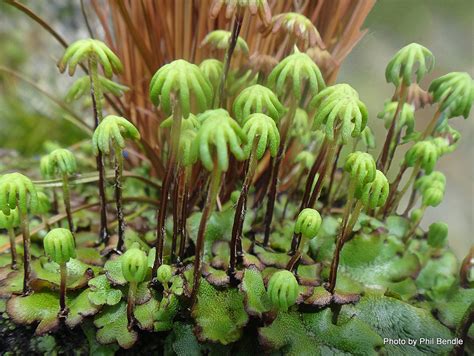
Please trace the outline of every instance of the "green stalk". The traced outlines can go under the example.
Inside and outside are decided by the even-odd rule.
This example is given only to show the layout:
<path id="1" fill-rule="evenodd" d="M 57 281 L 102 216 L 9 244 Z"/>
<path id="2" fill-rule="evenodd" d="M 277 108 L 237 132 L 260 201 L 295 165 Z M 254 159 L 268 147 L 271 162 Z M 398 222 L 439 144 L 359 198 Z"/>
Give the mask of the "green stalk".
<path id="1" fill-rule="evenodd" d="M 282 125 L 280 132 L 281 137 L 279 149 L 272 168 L 270 187 L 267 204 L 267 208 L 264 223 L 265 228 L 263 245 L 267 247 L 269 240 L 272 220 L 277 191 L 279 172 L 280 166 L 284 156 L 289 139 L 288 132 L 293 122 L 297 108 L 297 103 L 295 99 L 291 98 L 289 111 L 285 121 Z"/>
<path id="2" fill-rule="evenodd" d="M 71 209 L 70 198 L 69 185 L 68 176 L 65 172 L 62 176 L 63 186 L 63 199 L 65 207 L 67 218 L 69 230 L 74 233 L 73 217 L 72 219 Z"/>
<path id="3" fill-rule="evenodd" d="M 134 317 L 133 312 L 135 304 L 135 296 L 137 288 L 137 282 L 131 282 L 129 283 L 129 287 L 127 301 L 127 313 L 128 327 L 127 325 L 129 332 L 132 328 L 134 323 Z"/>
<path id="4" fill-rule="evenodd" d="M 195 304 L 200 282 L 202 266 L 202 260 L 204 249 L 204 239 L 208 220 L 215 206 L 220 186 L 222 174 L 218 166 L 217 162 L 214 162 L 214 168 L 212 172 L 211 179 L 207 196 L 198 231 L 196 245 L 194 265 L 193 286 L 191 299 L 193 306 Z"/>
<path id="5" fill-rule="evenodd" d="M 250 155 L 248 163 L 248 169 L 243 184 L 241 193 L 239 197 L 234 217 L 230 247 L 230 261 L 228 275 L 233 279 L 235 272 L 238 252 L 242 255 L 242 251 L 238 251 L 238 247 L 239 245 L 241 249 L 241 237 L 246 213 L 248 192 L 252 182 L 252 180 L 256 170 L 258 161 L 256 152 L 259 136 L 256 136 L 253 141 Z"/>
<path id="6" fill-rule="evenodd" d="M 67 274 L 67 268 L 66 263 L 61 263 L 60 266 L 60 308 L 59 317 L 62 318 L 66 318 L 68 311 L 66 304 L 66 296 Z"/>
<path id="7" fill-rule="evenodd" d="M 165 226 L 166 213 L 171 185 L 175 178 L 176 164 L 176 159 L 179 148 L 179 144 L 181 128 L 182 114 L 181 107 L 178 100 L 174 97 L 173 104 L 173 123 L 171 131 L 171 144 L 167 166 L 166 174 L 163 183 L 160 205 L 157 216 L 157 235 L 155 259 L 152 271 L 152 278 L 156 277 L 157 270 L 163 261 L 163 254 L 164 240 L 166 235 Z"/>
<path id="8" fill-rule="evenodd" d="M 26 211 L 20 211 L 20 216 L 22 233 L 23 237 L 23 246 L 24 250 L 23 257 L 24 272 L 23 289 L 23 296 L 29 295 L 32 291 L 30 285 L 31 266 L 30 263 L 31 259 L 30 244 L 29 224 L 28 220 L 28 216 Z"/>
<path id="9" fill-rule="evenodd" d="M 100 211 L 100 223 L 99 242 L 106 244 L 109 238 L 109 234 L 107 226 L 107 204 L 106 197 L 105 176 L 105 172 L 102 153 L 101 153 L 100 149 L 96 157 L 96 163 L 99 174 L 99 189 Z M 89 73 L 91 85 L 91 94 L 94 116 L 94 128 L 97 128 L 103 117 L 102 108 L 102 92 L 99 81 L 97 57 L 91 56 L 88 63 L 89 69 Z"/>
<path id="10" fill-rule="evenodd" d="M 10 242 L 11 258 L 11 268 L 15 270 L 18 268 L 17 265 L 17 253 L 16 249 L 15 234 L 14 229 L 11 225 L 8 229 L 8 233 Z"/>
<path id="11" fill-rule="evenodd" d="M 118 235 L 117 250 L 122 251 L 124 241 L 125 223 L 123 210 L 122 205 L 122 184 L 123 162 L 123 158 L 122 151 L 119 147 L 115 147 L 115 161 L 114 166 L 115 176 L 114 180 L 116 205 L 118 225 Z"/>

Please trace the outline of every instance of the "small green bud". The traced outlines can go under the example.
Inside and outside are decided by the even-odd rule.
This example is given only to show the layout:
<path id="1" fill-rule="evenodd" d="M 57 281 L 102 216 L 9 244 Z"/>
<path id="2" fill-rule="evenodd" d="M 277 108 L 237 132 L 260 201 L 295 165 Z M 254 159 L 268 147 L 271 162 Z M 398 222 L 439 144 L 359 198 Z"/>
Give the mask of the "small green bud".
<path id="1" fill-rule="evenodd" d="M 410 216 L 410 220 L 413 222 L 417 222 L 420 221 L 424 213 L 423 209 L 418 208 L 413 210 Z"/>
<path id="2" fill-rule="evenodd" d="M 419 163 L 421 168 L 425 170 L 426 174 L 430 174 L 433 170 L 437 161 L 438 157 L 438 150 L 435 144 L 431 141 L 426 140 L 424 141 L 419 141 L 408 150 L 405 155 L 405 162 L 408 167 L 412 167 Z"/>
<path id="3" fill-rule="evenodd" d="M 435 207 L 439 205 L 442 201 L 444 197 L 444 190 L 436 187 L 428 188 L 428 189 L 422 193 L 422 204 L 425 206 L 430 206 Z"/>
<path id="4" fill-rule="evenodd" d="M 301 233 L 303 237 L 311 239 L 316 236 L 321 226 L 322 220 L 320 215 L 318 211 L 310 208 L 306 208 L 301 211 L 297 219 L 295 224 L 294 231 L 297 235 Z"/>
<path id="5" fill-rule="evenodd" d="M 43 192 L 39 191 L 38 193 L 37 191 L 38 200 L 38 204 L 37 208 L 35 212 L 39 214 L 47 214 L 51 209 L 51 204 L 48 196 Z"/>
<path id="6" fill-rule="evenodd" d="M 145 252 L 136 247 L 132 247 L 132 248 L 128 250 L 122 255 L 121 259 L 122 273 L 125 279 L 129 282 L 134 282 L 138 283 L 143 281 L 145 279 L 148 268 L 147 263 L 147 256 Z"/>
<path id="7" fill-rule="evenodd" d="M 446 245 L 448 233 L 448 226 L 446 223 L 442 222 L 435 222 L 429 226 L 428 235 L 428 243 L 431 247 L 440 248 L 444 247 Z"/>
<path id="8" fill-rule="evenodd" d="M 20 225 L 20 219 L 19 217 L 18 208 L 13 209 L 15 210 L 10 210 L 10 214 L 8 215 L 4 214 L 1 210 L 0 213 L 0 229 L 7 229 L 16 227 Z"/>
<path id="9" fill-rule="evenodd" d="M 356 151 L 348 155 L 346 162 L 344 166 L 344 170 L 349 173 L 351 180 L 356 180 L 358 190 L 362 189 L 366 184 L 373 182 L 376 176 L 376 165 L 372 155 L 364 152 Z"/>
<path id="10" fill-rule="evenodd" d="M 388 198 L 389 190 L 389 184 L 387 179 L 381 171 L 377 170 L 374 181 L 365 185 L 361 194 L 361 200 L 363 204 L 371 209 L 375 209 L 377 207 L 383 206 Z"/>
<path id="11" fill-rule="evenodd" d="M 51 258 L 55 262 L 59 264 L 67 263 L 70 259 L 76 257 L 75 249 L 75 245 L 74 238 L 72 234 L 68 229 L 61 228 L 57 228 L 50 231 L 45 237 L 43 242 L 44 246 L 45 254 Z"/>
<path id="12" fill-rule="evenodd" d="M 171 266 L 163 264 L 158 268 L 157 273 L 157 278 L 160 283 L 165 286 L 168 283 L 172 276 L 172 271 Z"/>
<path id="13" fill-rule="evenodd" d="M 277 272 L 273 274 L 269 281 L 267 289 L 268 293 L 273 305 L 280 311 L 287 311 L 289 307 L 295 304 L 298 294 L 298 283 L 294 275 L 290 272 L 286 270 L 282 270 Z"/>

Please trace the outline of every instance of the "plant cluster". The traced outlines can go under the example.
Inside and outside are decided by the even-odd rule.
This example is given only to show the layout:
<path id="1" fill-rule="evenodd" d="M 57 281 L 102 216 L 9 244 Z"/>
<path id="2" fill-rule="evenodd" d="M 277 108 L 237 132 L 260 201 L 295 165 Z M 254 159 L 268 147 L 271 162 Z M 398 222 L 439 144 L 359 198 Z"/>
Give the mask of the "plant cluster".
<path id="1" fill-rule="evenodd" d="M 460 134 L 449 125 L 449 119 L 468 115 L 474 99 L 474 83 L 468 73 L 452 72 L 434 80 L 428 88 L 436 114 L 421 132 L 414 128 L 423 77 L 434 68 L 434 55 L 416 42 L 401 49 L 387 65 L 386 80 L 395 86 L 394 101 L 387 102 L 379 116 L 389 130 L 379 156 L 374 156 L 375 142 L 370 126 L 371 116 L 356 90 L 346 83 L 332 84 L 306 50 L 327 48 L 314 24 L 301 13 L 283 13 L 271 17 L 268 1 L 214 0 L 210 15 L 216 17 L 222 10 L 232 22 L 232 30 L 208 33 L 201 45 L 225 51 L 223 59 L 207 58 L 197 65 L 181 58 L 159 67 L 149 82 L 149 99 L 163 118 L 159 131 L 169 138 L 157 149 L 165 151 L 166 163 L 161 181 L 153 179 L 148 163 L 140 163 L 133 174 L 123 168 L 137 163 L 131 153 L 149 150 L 131 119 L 105 113 L 104 94 L 121 96 L 126 88 L 111 79 L 125 69 L 120 59 L 106 44 L 96 39 L 79 40 L 68 46 L 57 67 L 73 76 L 79 64 L 89 73 L 75 82 L 66 98 L 77 101 L 89 92 L 95 126 L 91 141 L 79 149 L 55 149 L 41 159 L 40 170 L 46 180 L 35 183 L 19 172 L 0 175 L 0 228 L 9 231 L 1 257 L 0 292 L 8 316 L 16 324 L 35 324 L 38 336 L 65 328 L 83 327 L 84 333 L 93 323 L 93 343 L 131 348 L 145 331 L 158 332 L 165 351 L 179 355 L 221 351 L 224 344 L 229 352 L 276 351 L 291 354 L 349 353 L 366 354 L 445 353 L 461 345 L 384 345 L 384 339 L 425 338 L 464 339 L 463 347 L 472 349 L 473 327 L 474 271 L 472 254 L 459 266 L 447 243 L 448 227 L 443 221 L 432 224 L 427 233 L 418 228 L 426 208 L 439 206 L 444 196 L 446 179 L 435 167 L 440 157 L 455 150 Z M 248 54 L 249 48 L 240 34 L 246 13 L 260 16 L 267 36 L 285 37 L 290 54 L 266 71 L 259 69 L 242 76 L 231 74 L 233 52 Z M 79 158 L 94 154 L 97 173 L 80 173 Z M 61 187 L 65 214 L 53 214 L 52 202 L 57 202 L 55 187 Z M 87 195 L 95 201 L 73 206 L 70 194 Z M 394 154 L 401 145 L 408 148 L 400 167 L 395 167 Z M 100 212 L 90 211 L 90 223 L 83 223 L 86 209 L 98 206 Z M 30 224 L 37 216 L 44 220 L 30 233 Z M 123 183 L 127 177 L 139 178 L 143 184 Z M 108 182 L 113 182 L 113 199 L 107 198 Z M 392 181 L 388 175 L 390 167 L 398 172 Z M 125 208 L 127 203 L 135 203 L 133 212 Z M 15 238 L 16 227 L 21 226 L 21 237 Z M 404 196 L 410 199 L 402 212 Z M 61 219 L 67 219 L 67 229 L 61 226 Z M 105 170 L 109 162 L 114 172 Z M 16 248 L 20 238 L 24 248 Z"/>

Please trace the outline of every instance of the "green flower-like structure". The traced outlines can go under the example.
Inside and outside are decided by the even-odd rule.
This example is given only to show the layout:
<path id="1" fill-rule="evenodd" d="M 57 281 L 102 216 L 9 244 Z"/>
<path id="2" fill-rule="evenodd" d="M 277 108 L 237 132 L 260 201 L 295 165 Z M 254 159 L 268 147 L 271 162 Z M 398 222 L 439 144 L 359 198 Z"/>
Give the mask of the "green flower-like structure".
<path id="1" fill-rule="evenodd" d="M 416 82 L 420 82 L 425 75 L 433 69 L 435 60 L 433 54 L 425 47 L 416 43 L 411 43 L 398 51 L 387 65 L 385 75 L 387 82 L 392 83 L 396 86 L 399 86 L 401 80 L 406 85 L 413 83 L 413 75 L 416 74 Z"/>
<path id="2" fill-rule="evenodd" d="M 258 84 L 256 84 L 246 88 L 238 95 L 233 104 L 233 112 L 237 120 L 241 122 L 251 114 L 256 113 L 263 113 L 271 117 L 276 122 L 278 122 L 284 113 L 285 109 L 276 96 L 273 91 L 268 88 Z"/>
<path id="3" fill-rule="evenodd" d="M 299 293 L 298 288 L 299 288 L 298 283 L 294 275 L 289 271 L 282 270 L 277 272 L 272 275 L 268 283 L 267 290 L 268 294 L 273 305 L 278 311 L 285 312 L 289 309 L 288 308 L 295 304 Z"/>
<path id="4" fill-rule="evenodd" d="M 466 119 L 469 115 L 474 98 L 474 81 L 468 73 L 464 72 L 451 72 L 434 80 L 429 87 L 428 91 L 433 95 L 433 101 L 439 103 L 439 111 L 444 112 L 450 117 L 462 116 Z"/>
<path id="5" fill-rule="evenodd" d="M 70 259 L 76 257 L 75 244 L 73 235 L 69 229 L 57 228 L 48 232 L 43 241 L 45 254 L 58 264 L 60 269 L 60 307 L 59 318 L 65 318 L 69 312 L 66 306 L 66 293 L 67 271 L 66 263 L 70 261 Z"/>
<path id="6" fill-rule="evenodd" d="M 70 88 L 66 94 L 65 99 L 67 102 L 71 102 L 77 100 L 86 95 L 90 95 L 91 80 L 89 76 L 85 76 L 76 80 Z M 98 80 L 101 87 L 103 93 L 109 93 L 117 97 L 124 95 L 122 94 L 130 89 L 123 85 L 117 83 L 103 76 L 99 75 Z"/>
<path id="7" fill-rule="evenodd" d="M 280 98 L 283 98 L 289 91 L 298 103 L 300 101 L 305 83 L 307 82 L 310 96 L 315 95 L 327 86 L 326 85 L 319 69 L 312 59 L 305 53 L 300 52 L 296 47 L 295 52 L 285 58 L 273 69 L 268 78 L 268 86 L 275 89 L 275 91 Z"/>
<path id="8" fill-rule="evenodd" d="M 70 76 L 74 75 L 77 65 L 81 62 L 93 56 L 97 62 L 101 64 L 104 70 L 104 74 L 107 78 L 111 78 L 114 73 L 119 75 L 123 70 L 123 66 L 119 58 L 108 48 L 106 44 L 101 41 L 94 39 L 83 39 L 75 42 L 68 47 L 60 61 L 58 63 L 58 68 L 62 74 L 69 66 L 68 72 Z"/>
<path id="9" fill-rule="evenodd" d="M 153 104 L 157 107 L 161 105 L 161 109 L 168 115 L 172 115 L 172 95 L 174 95 L 178 101 L 181 109 L 183 118 L 187 119 L 191 111 L 191 103 L 194 99 L 200 111 L 210 108 L 212 102 L 213 92 L 212 85 L 202 72 L 198 66 L 181 59 L 179 59 L 161 67 L 154 75 L 150 83 L 150 98 Z"/>

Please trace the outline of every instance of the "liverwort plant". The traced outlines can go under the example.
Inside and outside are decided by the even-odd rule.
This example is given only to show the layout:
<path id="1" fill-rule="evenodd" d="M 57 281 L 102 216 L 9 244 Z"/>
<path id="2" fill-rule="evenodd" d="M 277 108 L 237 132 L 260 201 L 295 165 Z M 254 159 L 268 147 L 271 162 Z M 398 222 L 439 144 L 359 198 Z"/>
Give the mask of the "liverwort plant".
<path id="1" fill-rule="evenodd" d="M 430 140 L 424 140 L 416 143 L 407 151 L 399 173 L 390 187 L 390 194 L 384 209 L 384 216 L 397 207 L 401 199 L 406 193 L 415 180 L 419 172 L 423 169 L 426 174 L 430 174 L 433 170 L 438 159 L 438 154 L 439 152 L 436 145 Z M 407 167 L 413 167 L 410 177 L 400 192 L 398 194 L 396 191 L 403 175 Z"/>
<path id="2" fill-rule="evenodd" d="M 288 308 L 294 305 L 298 296 L 299 290 L 299 286 L 297 281 L 295 277 L 292 272 L 286 270 L 282 270 L 274 273 L 271 277 L 268 283 L 267 290 L 269 296 L 273 306 L 276 310 L 284 312 L 288 311 Z"/>
<path id="3" fill-rule="evenodd" d="M 160 106 L 163 111 L 168 115 L 172 115 L 173 119 L 173 123 L 171 129 L 171 143 L 168 154 L 168 159 L 165 177 L 163 181 L 160 204 L 157 216 L 157 231 L 156 254 L 152 274 L 155 278 L 157 269 L 162 264 L 163 258 L 163 250 L 165 234 L 165 220 L 169 194 L 172 182 L 175 181 L 176 159 L 179 149 L 180 136 L 182 119 L 188 119 L 191 113 L 192 101 L 196 102 L 199 111 L 203 111 L 209 108 L 211 105 L 213 94 L 212 86 L 207 78 L 204 76 L 199 67 L 184 60 L 176 60 L 161 67 L 154 75 L 150 83 L 150 99 L 155 106 Z"/>
<path id="4" fill-rule="evenodd" d="M 0 210 L 6 215 L 10 215 L 14 209 L 18 209 L 22 233 L 23 245 L 23 266 L 24 270 L 23 287 L 23 295 L 31 294 L 30 282 L 31 270 L 30 259 L 31 261 L 29 224 L 28 217 L 28 213 L 33 213 L 37 210 L 38 201 L 37 192 L 35 187 L 31 180 L 25 176 L 19 173 L 11 173 L 0 176 Z"/>
<path id="5" fill-rule="evenodd" d="M 115 188 L 115 196 L 118 224 L 118 234 L 117 251 L 122 251 L 124 240 L 125 224 L 122 203 L 122 185 L 123 163 L 123 150 L 126 146 L 125 139 L 140 140 L 140 135 L 136 127 L 126 119 L 122 117 L 109 115 L 103 119 L 94 132 L 92 139 L 93 150 L 96 157 L 100 153 L 106 156 L 112 152 L 114 153 L 114 166 L 115 178 L 114 182 Z"/>
<path id="6" fill-rule="evenodd" d="M 169 291 L 169 282 L 173 275 L 171 266 L 163 264 L 158 268 L 157 273 L 157 279 L 162 285 L 165 291 Z"/>
<path id="7" fill-rule="evenodd" d="M 349 170 L 351 177 L 351 183 L 358 180 L 359 182 L 356 188 L 354 196 L 357 201 L 350 215 L 350 220 L 346 214 L 347 207 L 352 205 L 346 205 L 346 209 L 338 238 L 336 242 L 336 247 L 332 261 L 327 289 L 330 293 L 334 293 L 337 280 L 337 273 L 341 251 L 349 236 L 358 220 L 360 214 L 364 207 L 373 210 L 385 204 L 389 193 L 389 184 L 387 179 L 381 171 L 376 170 L 373 179 L 370 181 L 364 177 L 371 177 L 372 167 L 376 165 L 372 158 L 369 164 L 370 168 L 357 167 L 357 161 L 361 161 L 362 166 L 366 164 L 367 159 L 360 157 L 352 158 L 353 161 L 347 161 L 344 169 Z"/>
<path id="8" fill-rule="evenodd" d="M 177 157 L 176 177 L 174 186 L 173 205 L 173 234 L 170 257 L 173 263 L 177 255 L 178 262 L 181 262 L 184 255 L 186 240 L 187 240 L 186 219 L 188 214 L 187 209 L 192 167 L 196 158 L 192 151 L 192 144 L 197 134 L 197 130 L 201 125 L 197 118 L 192 113 L 182 124 L 182 128 L 180 134 L 179 145 Z M 171 117 L 162 122 L 161 128 L 171 127 L 174 119 Z M 176 251 L 177 245 L 177 241 L 180 236 L 179 251 Z"/>
<path id="9" fill-rule="evenodd" d="M 230 245 L 230 255 L 229 274 L 232 278 L 235 272 L 237 253 L 242 253 L 241 248 L 241 236 L 246 213 L 248 192 L 257 167 L 258 160 L 262 159 L 268 148 L 271 157 L 275 157 L 277 153 L 280 142 L 280 135 L 276 124 L 273 118 L 261 113 L 255 113 L 250 115 L 244 120 L 242 129 L 247 138 L 247 143 L 244 147 L 245 156 L 248 157 L 247 170 L 242 187 L 241 193 L 239 197 L 235 212 Z"/>
<path id="10" fill-rule="evenodd" d="M 351 137 L 355 138 L 359 137 L 366 126 L 368 117 L 367 110 L 364 103 L 360 101 L 357 93 L 353 88 L 346 84 L 341 84 L 326 88 L 313 98 L 309 105 L 311 110 L 315 111 L 313 122 L 313 129 L 324 129 L 325 139 L 313 166 L 308 176 L 306 184 L 305 191 L 301 205 L 301 210 L 306 207 L 313 207 L 318 199 L 325 181 L 330 173 L 330 169 L 333 165 L 338 149 L 338 145 L 343 145 L 347 143 Z M 311 192 L 315 175 L 319 174 L 318 179 L 312 192 Z"/>
<path id="11" fill-rule="evenodd" d="M 204 208 L 199 225 L 196 243 L 196 248 L 194 264 L 192 298 L 193 303 L 195 302 L 201 277 L 202 265 L 202 258 L 204 251 L 204 241 L 208 220 L 214 208 L 220 188 L 222 173 L 227 171 L 229 167 L 229 158 L 228 151 L 229 149 L 236 159 L 241 161 L 247 158 L 245 153 L 241 147 L 241 143 L 246 143 L 247 137 L 237 122 L 223 109 L 217 109 L 215 110 L 209 110 L 199 115 L 198 118 L 202 124 L 193 143 L 192 151 L 201 162 L 205 169 L 211 172 L 209 187 Z"/>
<path id="12" fill-rule="evenodd" d="M 68 72 L 70 76 L 74 75 L 77 65 L 80 63 L 86 64 L 88 69 L 91 96 L 92 100 L 94 119 L 94 128 L 97 128 L 103 117 L 103 91 L 99 75 L 98 69 L 100 65 L 106 78 L 110 79 L 115 74 L 120 74 L 123 70 L 123 66 L 119 58 L 109 49 L 105 43 L 95 39 L 83 39 L 72 43 L 66 50 L 63 56 L 58 63 L 59 72 L 63 73 L 68 67 Z M 107 208 L 106 203 L 105 172 L 102 154 L 100 151 L 96 159 L 97 169 L 99 173 L 99 191 L 101 218 L 100 223 L 101 228 L 99 234 L 100 242 L 107 242 L 109 236 L 107 226 Z"/>
<path id="13" fill-rule="evenodd" d="M 69 230 L 61 228 L 57 228 L 50 231 L 45 237 L 43 242 L 45 254 L 59 265 L 60 273 L 60 310 L 58 316 L 61 318 L 66 318 L 68 313 L 68 309 L 66 305 L 67 274 L 67 263 L 76 256 L 75 249 L 75 244 L 73 234 Z"/>
<path id="14" fill-rule="evenodd" d="M 148 272 L 147 257 L 146 253 L 140 249 L 137 245 L 134 245 L 123 254 L 120 259 L 121 261 L 121 265 L 122 273 L 125 279 L 129 284 L 127 300 L 127 311 L 128 329 L 131 330 L 134 324 L 134 318 L 133 313 L 135 304 L 137 288 L 138 284 L 144 281 L 147 273 Z"/>
<path id="15" fill-rule="evenodd" d="M 11 268 L 15 270 L 17 269 L 17 254 L 15 238 L 16 237 L 15 232 L 15 228 L 20 225 L 20 219 L 19 215 L 18 208 L 14 208 L 16 209 L 10 211 L 8 215 L 1 211 L 0 212 L 0 229 L 6 229 L 8 233 L 10 246 L 11 260 Z"/>
<path id="16" fill-rule="evenodd" d="M 295 46 L 295 52 L 284 59 L 273 69 L 268 79 L 269 87 L 274 88 L 278 96 L 282 99 L 288 98 L 289 102 L 289 109 L 286 116 L 281 122 L 279 127 L 281 140 L 277 155 L 273 162 L 265 220 L 264 246 L 268 244 L 276 196 L 280 166 L 288 144 L 288 132 L 292 124 L 306 85 L 309 95 L 316 95 L 321 90 L 325 88 L 325 83 L 321 73 L 317 66 L 307 54 L 300 52 Z"/>
<path id="17" fill-rule="evenodd" d="M 443 112 L 447 118 L 452 118 L 458 116 L 468 117 L 474 100 L 474 81 L 468 73 L 464 72 L 452 72 L 440 77 L 432 82 L 428 90 L 433 96 L 434 102 L 438 103 L 438 108 L 430 123 L 426 128 L 423 134 L 423 139 L 431 135 L 435 129 L 438 119 Z"/>
<path id="18" fill-rule="evenodd" d="M 60 177 L 62 181 L 63 199 L 66 212 L 69 230 L 74 233 L 74 227 L 71 209 L 69 185 L 69 178 L 77 172 L 77 167 L 76 160 L 72 152 L 66 149 L 56 149 L 48 155 L 48 158 L 41 161 L 43 169 L 47 170 L 47 175 L 53 177 Z"/>
<path id="19" fill-rule="evenodd" d="M 233 112 L 237 120 L 241 122 L 251 114 L 256 113 L 263 113 L 272 118 L 275 122 L 279 122 L 285 111 L 285 109 L 278 99 L 278 98 L 272 90 L 264 86 L 256 84 L 246 88 L 238 95 L 233 104 Z"/>
<path id="20" fill-rule="evenodd" d="M 415 83 L 419 83 L 426 74 L 432 70 L 435 60 L 433 54 L 426 48 L 416 43 L 411 43 L 398 51 L 386 67 L 385 75 L 387 82 L 395 84 L 395 92 L 398 96 L 398 103 L 394 113 L 384 145 L 377 163 L 379 168 L 385 173 L 389 168 L 388 161 L 390 153 L 390 148 L 393 144 L 392 142 L 395 136 L 395 131 L 397 124 L 399 114 L 402 109 L 407 98 L 407 91 L 410 84 Z"/>
<path id="21" fill-rule="evenodd" d="M 300 246 L 304 246 L 307 241 L 315 237 L 319 231 L 322 223 L 322 219 L 318 211 L 310 208 L 306 208 L 301 211 L 298 216 L 294 228 L 294 232 L 291 244 L 291 248 L 289 253 L 292 257 L 287 265 L 287 269 L 291 271 L 299 260 L 301 256 L 301 252 Z M 303 243 L 300 241 L 303 240 Z"/>
<path id="22" fill-rule="evenodd" d="M 445 176 L 440 172 L 435 171 L 416 180 L 414 186 L 420 193 L 422 197 L 421 207 L 413 211 L 411 215 L 412 225 L 411 229 L 406 234 L 404 238 L 405 243 L 412 237 L 420 223 L 423 216 L 428 206 L 434 207 L 438 206 L 442 201 L 444 197 L 446 180 Z"/>

